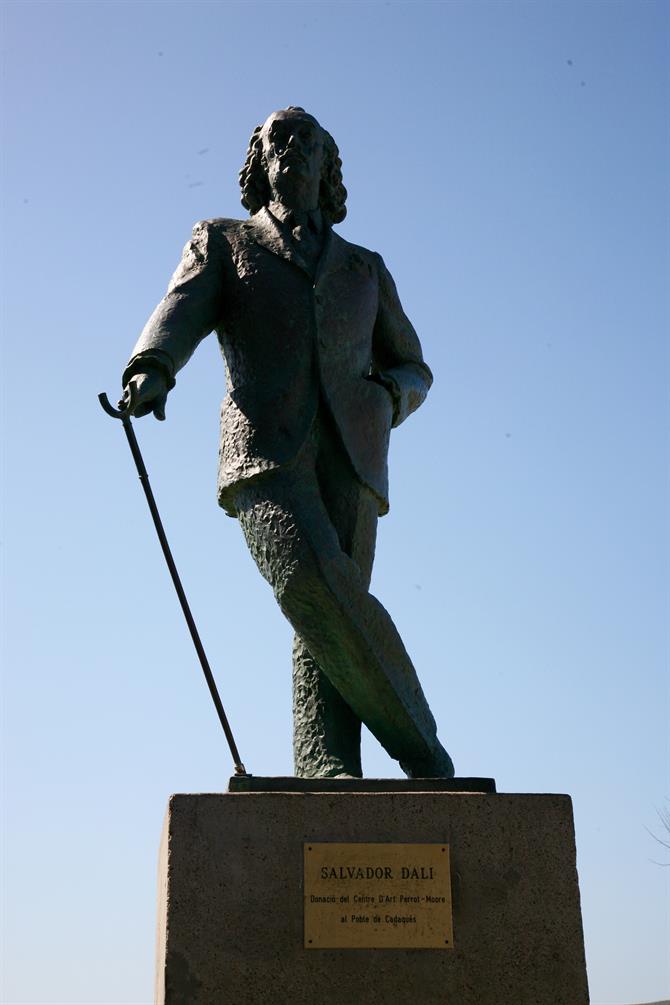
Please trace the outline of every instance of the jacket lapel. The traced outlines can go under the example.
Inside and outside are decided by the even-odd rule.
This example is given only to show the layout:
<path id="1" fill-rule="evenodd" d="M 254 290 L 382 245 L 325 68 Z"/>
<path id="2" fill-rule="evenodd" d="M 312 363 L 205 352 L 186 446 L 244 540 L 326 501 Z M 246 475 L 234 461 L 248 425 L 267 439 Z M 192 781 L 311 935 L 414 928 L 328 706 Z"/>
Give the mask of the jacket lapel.
<path id="1" fill-rule="evenodd" d="M 328 274 L 333 272 L 345 266 L 347 257 L 348 243 L 341 238 L 330 228 L 328 228 L 321 256 L 317 266 L 314 283 L 316 285 Z"/>
<path id="2" fill-rule="evenodd" d="M 285 235 L 267 208 L 263 206 L 251 219 L 253 238 L 257 244 L 292 263 L 300 268 L 312 278 L 312 270 L 292 242 L 288 241 Z"/>
<path id="3" fill-rule="evenodd" d="M 351 246 L 326 225 L 322 250 L 315 271 L 302 256 L 293 242 L 289 241 L 268 209 L 264 207 L 250 218 L 251 229 L 254 241 L 262 247 L 283 258 L 305 272 L 315 286 L 329 273 L 348 267 L 351 256 Z"/>

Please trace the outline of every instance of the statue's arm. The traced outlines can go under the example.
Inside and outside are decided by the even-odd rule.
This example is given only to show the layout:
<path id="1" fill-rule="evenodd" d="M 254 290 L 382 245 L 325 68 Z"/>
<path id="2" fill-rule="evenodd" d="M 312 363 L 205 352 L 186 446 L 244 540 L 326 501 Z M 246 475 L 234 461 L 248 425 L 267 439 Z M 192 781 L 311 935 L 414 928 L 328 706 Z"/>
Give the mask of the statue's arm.
<path id="1" fill-rule="evenodd" d="M 187 363 L 200 341 L 216 327 L 222 312 L 223 278 L 221 246 L 210 222 L 200 222 L 194 227 L 192 237 L 185 247 L 179 264 L 170 282 L 166 295 L 156 308 L 142 331 L 123 374 L 124 400 L 133 414 L 141 415 L 153 410 L 158 418 L 163 418 L 165 397 L 175 384 L 176 373 Z"/>
<path id="2" fill-rule="evenodd" d="M 381 257 L 377 255 L 379 282 L 379 305 L 373 340 L 373 360 L 372 377 L 388 389 L 394 401 L 393 425 L 397 426 L 423 402 L 433 381 L 431 370 L 424 361 L 419 339 L 400 302 L 395 284 Z"/>

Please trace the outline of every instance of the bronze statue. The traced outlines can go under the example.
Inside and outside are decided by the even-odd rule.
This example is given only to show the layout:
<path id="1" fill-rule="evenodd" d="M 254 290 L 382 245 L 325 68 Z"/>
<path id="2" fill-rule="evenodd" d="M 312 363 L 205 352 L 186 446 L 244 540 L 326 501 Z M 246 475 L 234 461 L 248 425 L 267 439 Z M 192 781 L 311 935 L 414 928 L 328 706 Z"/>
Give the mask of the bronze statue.
<path id="1" fill-rule="evenodd" d="M 216 219 L 197 223 L 167 292 L 142 332 L 123 377 L 125 407 L 136 417 L 151 413 L 164 420 L 166 396 L 201 339 L 216 329 L 226 366 L 228 393 L 222 404 L 218 498 L 226 512 L 238 518 L 251 553 L 295 631 L 293 653 L 295 774 L 308 777 L 361 777 L 360 728 L 362 720 L 409 777 L 453 776 L 453 763 L 437 738 L 435 723 L 409 657 L 389 614 L 369 592 L 378 517 L 388 511 L 387 455 L 390 431 L 422 403 L 432 382 L 416 333 L 403 311 L 392 278 L 379 255 L 341 239 L 331 228 L 347 214 L 339 153 L 333 138 L 302 108 L 292 107 L 275 113 L 253 132 L 240 180 L 249 220 Z"/>

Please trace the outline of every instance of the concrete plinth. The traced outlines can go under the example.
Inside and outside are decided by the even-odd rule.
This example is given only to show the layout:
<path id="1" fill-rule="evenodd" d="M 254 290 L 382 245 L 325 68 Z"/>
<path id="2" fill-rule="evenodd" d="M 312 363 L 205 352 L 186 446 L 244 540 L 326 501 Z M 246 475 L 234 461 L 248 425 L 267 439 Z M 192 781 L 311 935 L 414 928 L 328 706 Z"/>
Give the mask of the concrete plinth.
<path id="1" fill-rule="evenodd" d="M 175 795 L 170 800 L 161 844 L 156 1005 L 352 1005 L 359 1002 L 374 1005 L 587 1005 L 588 998 L 571 803 L 568 796 L 448 792 L 245 792 L 216 795 Z M 448 844 L 453 905 L 453 943 L 445 949 L 305 949 L 303 925 L 304 846 L 310 842 L 424 844 Z"/>

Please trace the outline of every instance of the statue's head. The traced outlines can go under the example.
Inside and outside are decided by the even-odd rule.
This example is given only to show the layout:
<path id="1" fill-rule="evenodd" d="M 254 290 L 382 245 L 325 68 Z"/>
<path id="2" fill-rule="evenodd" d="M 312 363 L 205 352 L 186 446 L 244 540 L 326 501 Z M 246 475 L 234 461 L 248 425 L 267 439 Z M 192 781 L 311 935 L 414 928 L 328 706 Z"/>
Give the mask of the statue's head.
<path id="1" fill-rule="evenodd" d="M 316 119 L 296 105 L 274 113 L 260 126 L 255 129 L 251 137 L 245 163 L 240 173 L 240 183 L 242 190 L 242 205 L 253 214 L 276 199 L 293 208 L 312 209 L 318 207 L 331 224 L 341 222 L 346 216 L 345 202 L 347 193 L 342 182 L 341 163 L 337 146 L 328 132 L 322 128 Z"/>

